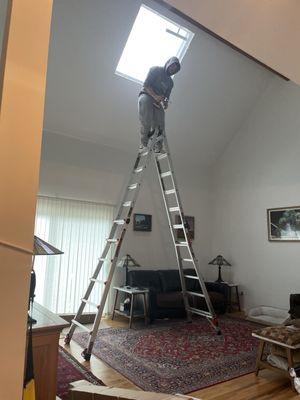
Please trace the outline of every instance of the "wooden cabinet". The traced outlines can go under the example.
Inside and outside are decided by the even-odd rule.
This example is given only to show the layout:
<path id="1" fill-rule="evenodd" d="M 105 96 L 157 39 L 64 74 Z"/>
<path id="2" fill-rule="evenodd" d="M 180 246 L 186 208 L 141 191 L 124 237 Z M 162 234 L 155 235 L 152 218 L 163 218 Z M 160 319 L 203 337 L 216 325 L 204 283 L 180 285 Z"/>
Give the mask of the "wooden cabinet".
<path id="1" fill-rule="evenodd" d="M 37 323 L 33 325 L 33 349 L 34 369 L 36 389 L 36 400 L 56 400 L 56 395 L 57 363 L 58 357 L 58 346 L 60 333 L 63 328 L 69 325 L 66 321 L 37 303 L 34 303 L 33 310 L 33 318 L 37 320 Z"/>

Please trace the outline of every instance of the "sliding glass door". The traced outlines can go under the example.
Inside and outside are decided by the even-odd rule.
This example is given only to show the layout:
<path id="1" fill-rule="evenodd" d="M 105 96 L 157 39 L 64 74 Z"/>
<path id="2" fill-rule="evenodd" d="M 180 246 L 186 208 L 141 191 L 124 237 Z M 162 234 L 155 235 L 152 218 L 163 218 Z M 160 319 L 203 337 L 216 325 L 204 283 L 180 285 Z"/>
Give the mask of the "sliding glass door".
<path id="1" fill-rule="evenodd" d="M 86 202 L 45 197 L 38 197 L 35 234 L 64 252 L 64 255 L 40 256 L 35 256 L 35 268 L 37 277 L 36 294 L 36 300 L 52 311 L 58 313 L 74 313 L 77 309 L 100 256 L 110 229 L 114 210 L 114 206 Z M 94 297 L 91 301 L 98 303 L 103 289 L 102 286 L 99 291 L 94 291 Z M 106 263 L 101 274 L 105 278 Z M 85 311 L 95 311 L 87 306 Z"/>

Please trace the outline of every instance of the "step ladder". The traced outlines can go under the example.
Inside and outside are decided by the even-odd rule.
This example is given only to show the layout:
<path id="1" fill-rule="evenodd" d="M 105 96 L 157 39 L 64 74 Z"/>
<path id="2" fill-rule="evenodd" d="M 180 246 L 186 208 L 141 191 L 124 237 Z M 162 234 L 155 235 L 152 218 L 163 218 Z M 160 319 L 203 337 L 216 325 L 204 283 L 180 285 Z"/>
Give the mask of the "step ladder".
<path id="1" fill-rule="evenodd" d="M 188 321 L 191 321 L 192 313 L 206 317 L 209 322 L 218 334 L 222 334 L 212 305 L 196 258 L 192 246 L 187 224 L 185 220 L 182 205 L 178 191 L 166 135 L 155 131 L 146 148 L 139 150 L 128 184 L 118 210 L 117 215 L 112 225 L 110 233 L 100 259 L 88 286 L 77 313 L 71 323 L 70 329 L 65 339 L 65 343 L 69 344 L 77 326 L 90 333 L 87 345 L 82 354 L 85 360 L 89 361 L 102 316 L 104 308 L 111 285 L 123 240 L 138 196 L 145 171 L 153 157 L 156 168 L 167 217 L 176 255 L 182 289 L 183 299 Z M 95 308 L 96 314 L 92 329 L 88 328 L 79 321 L 87 304 Z M 104 290 L 99 304 L 88 301 L 95 285 L 104 283 Z M 110 254 L 113 254 L 110 263 L 109 273 L 105 282 L 98 279 L 102 266 L 108 259 Z M 163 141 L 164 151 L 156 154 L 153 149 L 158 141 Z M 183 239 L 178 241 L 177 236 L 178 229 L 183 233 Z M 201 298 L 201 309 L 197 304 L 197 298 Z M 186 273 L 186 269 L 192 269 L 193 273 Z M 198 287 L 193 290 L 187 290 L 187 287 L 194 287 Z"/>

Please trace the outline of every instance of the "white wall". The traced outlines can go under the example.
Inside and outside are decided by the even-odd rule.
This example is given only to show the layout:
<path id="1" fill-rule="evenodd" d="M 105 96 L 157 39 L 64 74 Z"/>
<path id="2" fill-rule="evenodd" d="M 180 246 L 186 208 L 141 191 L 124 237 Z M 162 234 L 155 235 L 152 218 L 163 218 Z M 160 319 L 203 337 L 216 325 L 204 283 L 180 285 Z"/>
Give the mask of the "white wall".
<path id="1" fill-rule="evenodd" d="M 276 243 L 268 241 L 266 208 L 300 205 L 300 181 L 299 177 L 300 163 L 300 115 L 299 111 L 300 99 L 300 87 L 292 83 L 286 83 L 274 77 L 257 103 L 249 117 L 216 164 L 214 170 L 213 193 L 214 199 L 214 215 L 212 249 L 214 255 L 221 253 L 233 264 L 232 268 L 224 270 L 224 276 L 239 283 L 245 294 L 244 299 L 246 308 L 262 304 L 288 308 L 289 294 L 293 292 L 300 292 L 300 265 L 299 261 L 300 251 L 300 243 Z"/>
<path id="2" fill-rule="evenodd" d="M 54 132 L 126 151 L 134 147 L 139 139 L 139 123 L 137 113 L 137 97 L 141 88 L 140 84 L 116 75 L 115 70 L 142 1 L 137 0 L 54 0 L 47 80 L 47 86 L 44 129 L 50 133 Z M 173 147 L 173 155 L 180 156 L 183 152 L 189 154 L 198 165 L 211 165 L 237 131 L 241 123 L 246 117 L 272 74 L 248 59 L 229 48 L 207 34 L 190 25 L 155 2 L 146 0 L 146 4 L 193 31 L 195 35 L 183 60 L 181 72 L 174 76 L 174 88 L 171 95 L 171 103 L 166 115 L 166 125 L 170 143 Z"/>
<path id="3" fill-rule="evenodd" d="M 116 205 L 121 196 L 128 181 L 130 172 L 135 158 L 135 153 L 129 153 L 106 147 L 51 133 L 44 133 L 43 142 L 39 192 L 43 195 L 53 196 L 106 203 Z M 134 212 L 152 214 L 152 232 L 134 232 L 131 225 L 123 245 L 122 252 L 131 254 L 142 266 L 160 268 L 176 266 L 175 257 L 158 184 L 154 166 L 146 172 L 146 181 L 142 188 Z M 207 171 L 189 168 L 175 158 L 174 166 L 186 215 L 191 215 L 195 217 L 195 251 L 202 265 L 206 265 L 210 244 L 210 238 L 209 213 L 207 213 L 210 203 L 209 181 Z"/>

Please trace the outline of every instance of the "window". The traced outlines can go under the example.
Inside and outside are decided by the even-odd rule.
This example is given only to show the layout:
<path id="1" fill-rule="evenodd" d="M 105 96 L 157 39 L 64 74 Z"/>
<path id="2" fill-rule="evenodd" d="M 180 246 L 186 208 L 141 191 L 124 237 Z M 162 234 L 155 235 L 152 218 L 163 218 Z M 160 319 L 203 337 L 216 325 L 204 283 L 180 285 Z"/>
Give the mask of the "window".
<path id="1" fill-rule="evenodd" d="M 111 226 L 114 210 L 113 206 L 79 201 L 42 197 L 38 197 L 35 234 L 64 252 L 64 255 L 40 256 L 35 256 L 35 268 L 37 279 L 35 294 L 35 300 L 56 313 L 75 313 L 80 305 L 80 300 L 83 296 L 106 242 Z M 98 304 L 103 290 L 102 284 L 99 291 L 93 290 L 90 300 Z M 106 279 L 107 262 L 103 264 L 100 274 L 99 279 Z M 96 310 L 87 305 L 84 310 L 94 312 Z"/>
<path id="2" fill-rule="evenodd" d="M 140 82 L 144 81 L 148 72 L 151 67 L 156 65 L 163 66 L 168 59 L 173 56 L 177 56 L 181 61 L 194 35 L 192 32 L 143 5 L 142 5 L 137 16 L 116 69 L 116 73 L 129 79 Z"/>

